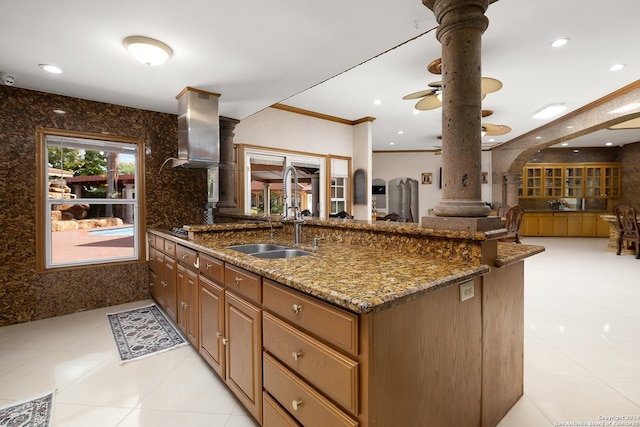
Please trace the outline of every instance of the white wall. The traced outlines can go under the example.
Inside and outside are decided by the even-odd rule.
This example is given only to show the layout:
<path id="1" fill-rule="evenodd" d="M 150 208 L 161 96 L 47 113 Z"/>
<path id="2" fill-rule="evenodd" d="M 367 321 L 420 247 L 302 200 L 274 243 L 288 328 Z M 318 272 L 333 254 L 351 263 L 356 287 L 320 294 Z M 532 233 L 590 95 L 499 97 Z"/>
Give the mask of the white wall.
<path id="1" fill-rule="evenodd" d="M 353 157 L 353 141 L 354 135 L 353 126 L 289 112 L 273 108 L 267 108 L 240 121 L 234 131 L 234 143 L 254 145 L 278 149 L 298 151 L 317 154 Z"/>
<path id="2" fill-rule="evenodd" d="M 372 179 L 382 179 L 387 182 L 396 178 L 411 178 L 420 182 L 418 190 L 419 196 L 419 218 L 427 215 L 429 209 L 433 209 L 440 201 L 442 192 L 439 188 L 439 172 L 442 165 L 442 157 L 433 153 L 434 152 L 374 152 L 372 160 Z M 488 173 L 491 180 L 491 153 L 487 151 L 482 151 L 482 171 Z M 491 202 L 491 184 L 482 184 L 482 201 Z M 432 173 L 432 184 L 422 184 L 422 173 Z M 390 214 L 394 210 L 387 205 L 386 209 L 378 210 Z M 389 189 L 386 191 L 388 197 Z"/>

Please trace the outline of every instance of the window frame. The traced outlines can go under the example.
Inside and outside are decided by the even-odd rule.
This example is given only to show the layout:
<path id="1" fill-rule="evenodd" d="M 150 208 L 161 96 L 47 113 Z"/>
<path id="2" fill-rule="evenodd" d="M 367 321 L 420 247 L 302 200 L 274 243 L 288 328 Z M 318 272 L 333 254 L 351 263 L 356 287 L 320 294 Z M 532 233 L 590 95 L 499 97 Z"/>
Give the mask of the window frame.
<path id="1" fill-rule="evenodd" d="M 146 260 L 146 214 L 145 210 L 144 161 L 145 145 L 142 138 L 125 137 L 108 134 L 98 134 L 60 129 L 37 127 L 36 132 L 36 272 L 56 271 L 109 265 L 128 264 L 143 262 Z M 61 264 L 49 265 L 51 237 L 51 222 L 49 212 L 50 201 L 48 195 L 48 175 L 48 150 L 47 137 L 59 137 L 119 143 L 135 145 L 136 153 L 135 191 L 132 199 L 108 199 L 113 204 L 131 204 L 134 210 L 133 216 L 134 238 L 134 256 L 119 258 L 115 260 L 108 258 L 86 260 Z M 98 199 L 101 203 L 105 199 Z"/>

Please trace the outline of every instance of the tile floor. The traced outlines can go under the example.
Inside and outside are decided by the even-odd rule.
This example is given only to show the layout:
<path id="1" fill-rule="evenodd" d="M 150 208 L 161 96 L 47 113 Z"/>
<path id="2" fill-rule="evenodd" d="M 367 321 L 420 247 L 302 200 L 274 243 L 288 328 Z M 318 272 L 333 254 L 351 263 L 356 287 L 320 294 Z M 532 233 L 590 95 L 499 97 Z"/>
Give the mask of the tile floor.
<path id="1" fill-rule="evenodd" d="M 605 417 L 619 416 L 640 417 L 640 262 L 629 255 L 617 256 L 604 250 L 608 240 L 599 238 L 524 238 L 524 243 L 544 245 L 548 250 L 525 261 L 525 394 L 500 423 L 498 427 L 547 427 L 564 425 L 605 425 Z M 188 426 L 226 427 L 256 427 L 253 421 L 190 345 L 141 360 L 120 365 L 106 318 L 107 313 L 145 305 L 149 300 L 129 304 L 0 328 L 0 406 L 57 389 L 52 427 L 101 426 L 141 427 Z M 640 426 L 640 418 L 636 419 L 620 425 Z"/>

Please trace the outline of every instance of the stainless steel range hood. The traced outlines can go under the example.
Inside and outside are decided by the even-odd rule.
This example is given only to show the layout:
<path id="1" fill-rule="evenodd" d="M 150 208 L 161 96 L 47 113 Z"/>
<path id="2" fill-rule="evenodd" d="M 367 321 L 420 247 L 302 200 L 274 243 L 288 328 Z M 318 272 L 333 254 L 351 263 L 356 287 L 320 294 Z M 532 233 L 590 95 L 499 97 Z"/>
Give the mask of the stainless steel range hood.
<path id="1" fill-rule="evenodd" d="M 193 168 L 205 168 L 218 165 L 220 160 L 219 137 L 219 119 L 218 102 L 219 94 L 187 87 L 175 97 L 178 99 L 178 148 L 177 159 L 173 161 L 173 166 L 183 166 Z"/>

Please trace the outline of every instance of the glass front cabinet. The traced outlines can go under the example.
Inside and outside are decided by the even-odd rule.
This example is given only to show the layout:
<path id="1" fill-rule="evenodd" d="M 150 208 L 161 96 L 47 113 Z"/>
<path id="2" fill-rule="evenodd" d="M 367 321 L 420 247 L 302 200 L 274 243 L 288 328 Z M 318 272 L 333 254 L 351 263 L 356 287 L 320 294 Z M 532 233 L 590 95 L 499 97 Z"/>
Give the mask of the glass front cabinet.
<path id="1" fill-rule="evenodd" d="M 557 164 L 528 164 L 524 167 L 518 196 L 524 198 L 621 198 L 621 165 L 617 163 L 559 163 Z"/>

